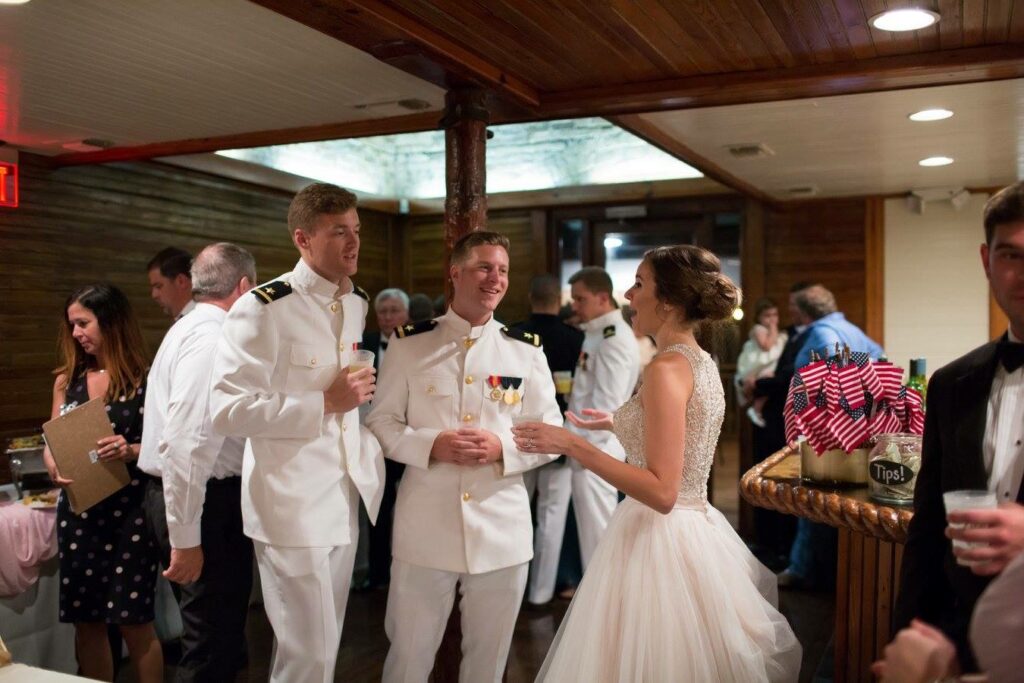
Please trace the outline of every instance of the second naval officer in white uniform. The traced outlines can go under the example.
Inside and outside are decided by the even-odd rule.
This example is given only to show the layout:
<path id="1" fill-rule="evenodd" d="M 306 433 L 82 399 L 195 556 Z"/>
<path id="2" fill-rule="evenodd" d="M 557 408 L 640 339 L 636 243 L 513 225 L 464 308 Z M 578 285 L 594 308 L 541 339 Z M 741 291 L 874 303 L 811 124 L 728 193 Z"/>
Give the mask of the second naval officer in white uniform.
<path id="1" fill-rule="evenodd" d="M 556 458 L 519 452 L 511 437 L 512 418 L 522 415 L 554 425 L 562 424 L 552 379 L 538 336 L 504 327 L 492 317 L 508 286 L 508 239 L 493 232 L 473 232 L 459 240 L 453 248 L 450 271 L 454 294 L 449 311 L 438 319 L 397 328 L 382 369 L 377 393 L 366 423 L 379 438 L 387 457 L 406 464 L 395 507 L 392 574 L 385 625 L 391 645 L 384 667 L 384 682 L 424 683 L 429 676 L 455 599 L 457 585 L 461 586 L 462 654 L 460 682 L 501 681 L 525 587 L 532 550 L 531 509 L 521 474 Z"/>
<path id="2" fill-rule="evenodd" d="M 569 277 L 573 311 L 579 316 L 585 337 L 575 372 L 567 409 L 579 416 L 586 409 L 613 412 L 630 398 L 639 376 L 639 348 L 634 334 L 615 304 L 611 277 L 602 267 L 586 267 Z M 575 511 L 582 564 L 584 572 L 618 504 L 618 491 L 611 485 L 570 458 L 567 467 L 551 471 L 548 486 L 547 514 L 539 521 L 528 599 L 532 604 L 544 604 L 552 599 L 570 497 Z M 579 434 L 603 451 L 625 461 L 625 452 L 614 433 L 579 429 L 567 420 L 565 427 Z"/>
<path id="3" fill-rule="evenodd" d="M 371 434 L 361 435 L 356 408 L 372 398 L 375 384 L 372 367 L 350 373 L 349 362 L 363 332 L 368 305 L 368 295 L 350 281 L 357 268 L 360 223 L 353 194 L 330 184 L 313 184 L 298 193 L 290 206 L 287 225 L 301 257 L 293 271 L 253 290 L 233 305 L 223 326 L 212 378 L 211 407 L 215 429 L 226 435 L 247 438 L 242 467 L 242 510 L 245 534 L 253 539 L 266 609 L 276 640 L 270 680 L 285 683 L 325 683 L 332 682 L 358 538 L 357 500 L 361 496 L 372 520 L 378 508 L 383 469 L 382 453 Z"/>

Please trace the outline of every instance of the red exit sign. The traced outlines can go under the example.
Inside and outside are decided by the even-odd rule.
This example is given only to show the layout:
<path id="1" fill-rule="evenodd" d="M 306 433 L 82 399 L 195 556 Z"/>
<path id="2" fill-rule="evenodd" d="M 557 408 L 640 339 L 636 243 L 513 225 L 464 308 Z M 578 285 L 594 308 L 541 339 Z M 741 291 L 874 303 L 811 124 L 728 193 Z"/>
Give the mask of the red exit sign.
<path id="1" fill-rule="evenodd" d="M 19 198 L 18 189 L 18 165 L 13 163 L 0 162 L 0 207 L 17 207 Z"/>

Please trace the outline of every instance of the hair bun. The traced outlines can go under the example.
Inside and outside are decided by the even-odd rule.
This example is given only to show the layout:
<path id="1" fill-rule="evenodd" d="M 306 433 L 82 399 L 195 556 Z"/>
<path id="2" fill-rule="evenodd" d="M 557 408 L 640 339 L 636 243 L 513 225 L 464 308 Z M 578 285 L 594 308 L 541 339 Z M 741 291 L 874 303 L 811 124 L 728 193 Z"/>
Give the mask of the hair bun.
<path id="1" fill-rule="evenodd" d="M 695 323 L 719 321 L 731 317 L 741 300 L 741 292 L 732 280 L 722 272 L 720 260 L 711 251 L 692 245 L 677 245 L 652 249 L 644 256 L 653 269 L 658 298 L 668 304 L 681 308 L 689 322 Z"/>

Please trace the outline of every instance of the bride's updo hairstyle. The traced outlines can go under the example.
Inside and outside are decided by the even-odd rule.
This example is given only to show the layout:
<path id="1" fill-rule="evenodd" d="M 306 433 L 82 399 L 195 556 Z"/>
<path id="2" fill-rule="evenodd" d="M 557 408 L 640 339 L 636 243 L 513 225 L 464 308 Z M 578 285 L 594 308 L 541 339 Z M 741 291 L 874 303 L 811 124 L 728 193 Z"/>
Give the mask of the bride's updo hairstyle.
<path id="1" fill-rule="evenodd" d="M 657 298 L 666 305 L 681 310 L 687 322 L 699 326 L 728 319 L 741 302 L 741 292 L 732 280 L 722 272 L 720 259 L 707 249 L 691 245 L 661 246 L 650 250 L 643 256 L 653 270 Z"/>

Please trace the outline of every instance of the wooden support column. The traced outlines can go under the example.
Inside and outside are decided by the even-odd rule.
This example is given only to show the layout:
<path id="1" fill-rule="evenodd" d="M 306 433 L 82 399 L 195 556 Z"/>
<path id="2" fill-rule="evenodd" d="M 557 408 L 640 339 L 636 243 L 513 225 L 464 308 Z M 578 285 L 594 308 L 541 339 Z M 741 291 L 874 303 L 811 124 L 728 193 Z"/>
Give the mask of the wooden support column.
<path id="1" fill-rule="evenodd" d="M 451 250 L 457 240 L 470 232 L 486 229 L 487 222 L 486 173 L 486 147 L 488 116 L 483 89 L 467 89 L 450 90 L 446 95 L 446 109 L 442 124 L 445 128 L 446 152 L 445 247 L 445 296 L 450 301 L 452 295 L 451 284 L 447 276 Z"/>
<path id="2" fill-rule="evenodd" d="M 485 92 L 478 89 L 450 90 L 446 95 L 446 109 L 442 124 L 446 132 L 446 188 L 444 250 L 445 296 L 450 303 L 452 296 L 452 284 L 448 275 L 452 249 L 456 241 L 471 232 L 487 228 L 486 170 L 486 149 L 488 114 L 485 104 Z M 461 657 L 461 635 L 459 603 L 457 599 L 450 615 L 442 642 L 438 651 L 431 679 L 432 683 L 458 683 Z"/>

